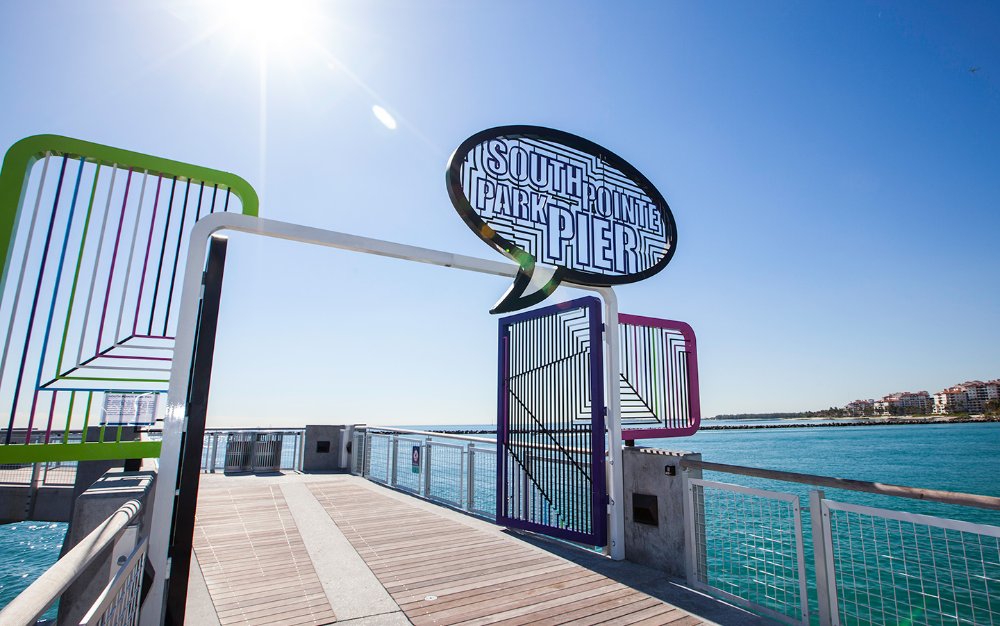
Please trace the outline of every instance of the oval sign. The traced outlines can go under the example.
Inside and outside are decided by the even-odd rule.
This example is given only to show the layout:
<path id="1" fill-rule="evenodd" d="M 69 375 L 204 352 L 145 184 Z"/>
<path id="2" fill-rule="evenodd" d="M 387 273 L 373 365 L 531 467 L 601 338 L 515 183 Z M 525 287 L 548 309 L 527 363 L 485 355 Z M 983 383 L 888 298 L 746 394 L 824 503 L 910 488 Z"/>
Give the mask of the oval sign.
<path id="1" fill-rule="evenodd" d="M 518 310 L 542 301 L 563 281 L 582 285 L 607 286 L 637 282 L 658 273 L 670 260 L 676 248 L 676 225 L 665 199 L 647 178 L 617 154 L 576 135 L 543 127 L 519 125 L 493 128 L 479 132 L 462 143 L 450 158 L 446 174 L 448 193 L 459 215 L 481 239 L 520 264 L 521 269 L 513 285 L 491 312 L 497 313 Z M 525 295 L 537 263 L 554 269 L 551 278 L 534 293 Z"/>

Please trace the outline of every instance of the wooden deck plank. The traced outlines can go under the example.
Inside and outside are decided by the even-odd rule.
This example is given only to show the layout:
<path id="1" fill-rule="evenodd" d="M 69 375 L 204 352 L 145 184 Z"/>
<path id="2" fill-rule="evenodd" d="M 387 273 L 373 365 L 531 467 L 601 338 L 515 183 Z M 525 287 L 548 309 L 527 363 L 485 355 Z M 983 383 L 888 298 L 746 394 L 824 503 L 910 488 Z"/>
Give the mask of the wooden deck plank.
<path id="1" fill-rule="evenodd" d="M 234 488 L 204 487 L 199 491 L 194 547 L 209 594 L 222 624 L 327 624 L 337 621 L 280 488 L 276 486 L 248 486 L 244 484 Z"/>
<path id="2" fill-rule="evenodd" d="M 700 623 L 698 619 L 671 605 L 511 537 L 483 530 L 436 514 L 361 485 L 334 481 L 309 483 L 309 489 L 413 624 L 477 624 L 502 623 L 512 626 L 523 624 L 600 623 L 618 620 L 622 623 L 660 623 L 677 622 L 677 626 Z"/>
<path id="3" fill-rule="evenodd" d="M 524 624 L 553 626 L 559 624 L 565 623 L 569 620 L 586 617 L 592 614 L 632 604 L 640 605 L 636 609 L 652 606 L 660 602 L 640 592 L 630 589 L 625 589 L 595 596 L 575 602 L 571 608 L 560 606 L 522 616 L 512 617 L 495 623 L 507 626 L 519 626 Z"/>

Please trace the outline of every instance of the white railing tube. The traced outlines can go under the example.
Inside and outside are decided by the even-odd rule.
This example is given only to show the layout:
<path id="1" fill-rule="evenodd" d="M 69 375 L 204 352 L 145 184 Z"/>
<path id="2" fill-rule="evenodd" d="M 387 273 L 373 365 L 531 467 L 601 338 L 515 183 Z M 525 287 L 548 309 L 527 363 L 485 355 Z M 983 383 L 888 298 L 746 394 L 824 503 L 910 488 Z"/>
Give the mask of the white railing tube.
<path id="1" fill-rule="evenodd" d="M 466 488 L 467 492 L 467 498 L 465 510 L 470 512 L 475 509 L 475 444 L 470 442 L 467 447 L 467 484 Z"/>
<path id="2" fill-rule="evenodd" d="M 822 503 L 825 493 L 821 490 L 811 490 L 809 494 L 810 519 L 811 523 L 818 605 L 819 626 L 828 626 L 832 625 L 830 597 L 837 592 L 830 584 L 827 573 L 827 553 L 824 540 L 824 520 L 822 512 Z"/>
<path id="3" fill-rule="evenodd" d="M 398 461 L 399 439 L 397 434 L 393 434 L 392 437 L 391 454 L 390 483 L 394 488 L 398 483 Z"/>
<path id="4" fill-rule="evenodd" d="M 424 474 L 423 495 L 424 498 L 429 499 L 431 492 L 431 469 L 432 441 L 431 437 L 427 437 L 424 447 L 424 454 L 422 460 L 425 470 Z"/>
<path id="5" fill-rule="evenodd" d="M 21 625 L 33 625 L 82 573 L 85 569 L 100 557 L 106 549 L 110 549 L 115 541 L 135 518 L 142 506 L 140 500 L 134 499 L 126 502 L 106 520 L 83 539 L 33 583 L 6 606 L 0 613 L 0 624 Z"/>

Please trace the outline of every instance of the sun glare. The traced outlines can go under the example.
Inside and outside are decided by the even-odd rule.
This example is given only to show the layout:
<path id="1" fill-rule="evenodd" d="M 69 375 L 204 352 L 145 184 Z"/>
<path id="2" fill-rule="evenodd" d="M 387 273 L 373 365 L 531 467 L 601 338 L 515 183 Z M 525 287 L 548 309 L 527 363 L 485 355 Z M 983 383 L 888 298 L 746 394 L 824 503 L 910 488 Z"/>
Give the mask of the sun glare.
<path id="1" fill-rule="evenodd" d="M 249 45 L 262 52 L 274 50 L 304 49 L 313 41 L 322 13 L 315 0 L 208 0 L 206 4 L 218 24 L 219 29 L 227 34 L 238 43 Z"/>
<path id="2" fill-rule="evenodd" d="M 387 128 L 394 131 L 397 127 L 397 123 L 394 117 L 384 108 L 378 105 L 373 105 L 372 109 L 373 113 L 380 123 L 381 123 Z"/>

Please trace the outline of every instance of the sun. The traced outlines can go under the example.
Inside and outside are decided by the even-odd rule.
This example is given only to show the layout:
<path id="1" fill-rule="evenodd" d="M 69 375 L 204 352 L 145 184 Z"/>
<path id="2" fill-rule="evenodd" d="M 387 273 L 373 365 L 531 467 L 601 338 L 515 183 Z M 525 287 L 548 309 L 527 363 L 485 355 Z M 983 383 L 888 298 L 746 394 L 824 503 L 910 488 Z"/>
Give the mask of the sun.
<path id="1" fill-rule="evenodd" d="M 205 0 L 204 5 L 219 32 L 239 45 L 251 47 L 261 54 L 279 50 L 284 53 L 306 50 L 314 43 L 323 14 L 316 0 Z"/>

